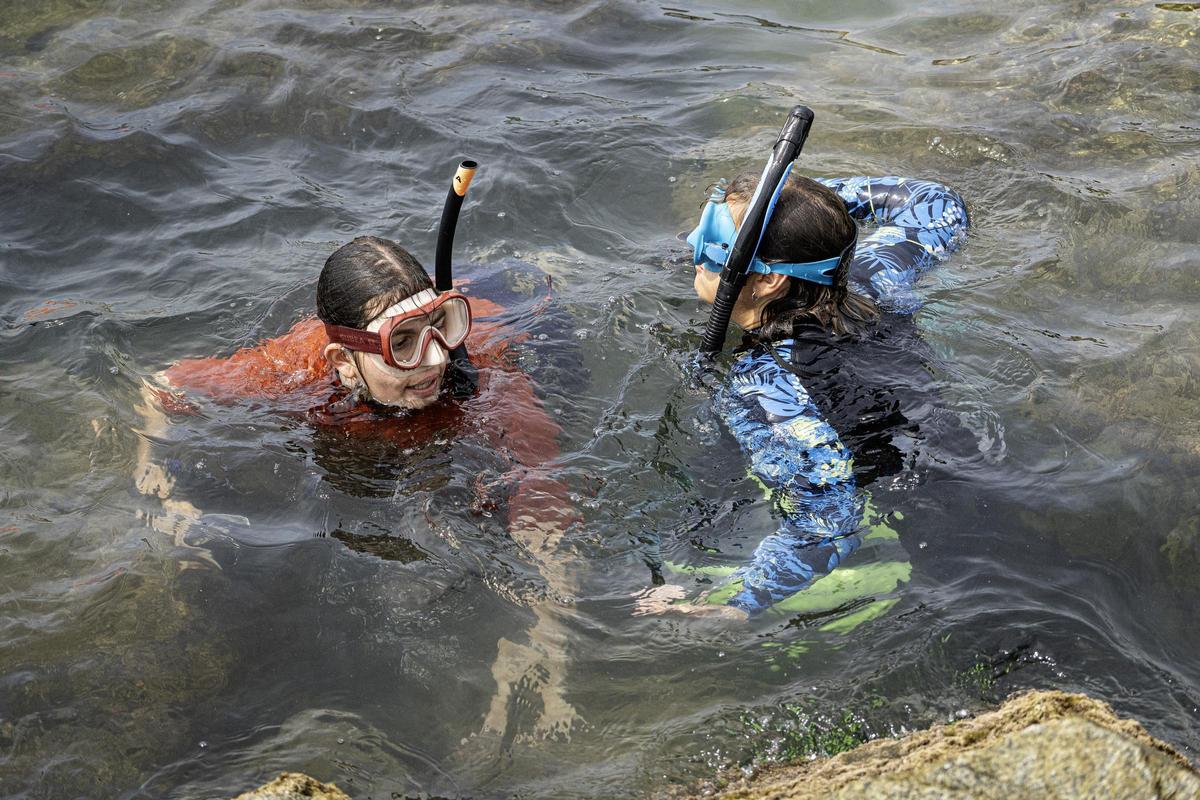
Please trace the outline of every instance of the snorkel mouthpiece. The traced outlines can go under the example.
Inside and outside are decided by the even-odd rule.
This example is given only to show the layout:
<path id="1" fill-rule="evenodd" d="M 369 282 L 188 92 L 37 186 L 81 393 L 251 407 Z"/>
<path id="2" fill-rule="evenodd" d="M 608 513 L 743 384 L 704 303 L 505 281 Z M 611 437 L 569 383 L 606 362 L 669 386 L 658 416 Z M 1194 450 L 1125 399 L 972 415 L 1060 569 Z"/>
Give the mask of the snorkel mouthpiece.
<path id="1" fill-rule="evenodd" d="M 719 352 L 722 348 L 733 308 L 758 250 L 776 201 L 794 161 L 802 149 L 814 119 L 811 109 L 799 105 L 792 108 L 779 135 L 726 258 L 701 347 L 701 353 L 710 355 Z"/>

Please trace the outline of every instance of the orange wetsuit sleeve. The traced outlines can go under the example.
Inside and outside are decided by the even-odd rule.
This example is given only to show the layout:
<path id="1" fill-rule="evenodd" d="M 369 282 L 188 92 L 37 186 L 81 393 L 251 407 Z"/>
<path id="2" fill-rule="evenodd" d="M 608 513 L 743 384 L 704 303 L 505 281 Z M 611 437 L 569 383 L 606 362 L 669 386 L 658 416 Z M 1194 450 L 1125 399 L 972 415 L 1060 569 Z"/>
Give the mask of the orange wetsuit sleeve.
<path id="1" fill-rule="evenodd" d="M 527 375 L 514 367 L 497 366 L 486 370 L 487 385 L 477 400 L 486 419 L 485 434 L 490 444 L 509 455 L 516 464 L 510 475 L 516 479 L 516 486 L 509 499 L 508 510 L 509 527 L 552 529 L 562 532 L 569 524 L 579 519 L 566 486 L 556 474 L 561 428 L 550 416 L 534 391 L 534 384 Z"/>
<path id="2" fill-rule="evenodd" d="M 243 348 L 226 357 L 211 357 L 183 359 L 162 373 L 172 389 L 190 393 L 198 393 L 218 402 L 231 402 L 252 398 L 279 400 L 295 393 L 309 395 L 315 389 L 324 390 L 329 385 L 330 369 L 324 358 L 324 350 L 329 341 L 321 321 L 309 318 L 296 323 L 288 332 L 251 347 Z"/>

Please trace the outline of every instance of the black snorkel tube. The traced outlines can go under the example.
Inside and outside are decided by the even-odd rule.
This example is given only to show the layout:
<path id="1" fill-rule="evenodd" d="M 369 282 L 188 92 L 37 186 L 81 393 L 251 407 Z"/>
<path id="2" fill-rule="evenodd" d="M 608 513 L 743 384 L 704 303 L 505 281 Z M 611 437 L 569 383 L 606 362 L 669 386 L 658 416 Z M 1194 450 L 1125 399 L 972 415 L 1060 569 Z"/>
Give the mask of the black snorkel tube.
<path id="1" fill-rule="evenodd" d="M 439 224 L 435 258 L 435 287 L 439 293 L 450 290 L 454 287 L 451 254 L 459 214 L 468 189 L 478 167 L 476 161 L 464 160 L 459 166 L 454 176 L 444 204 Z M 464 343 L 450 352 L 448 383 L 451 393 L 458 398 L 473 395 L 477 385 L 477 372 L 471 363 Z"/>
<path id="2" fill-rule="evenodd" d="M 746 279 L 749 266 L 757 252 L 782 182 L 786 178 L 790 167 L 801 151 L 814 118 L 813 112 L 805 106 L 799 105 L 792 108 L 773 148 L 772 152 L 741 224 L 721 273 L 719 285 L 701 345 L 701 355 L 711 356 L 722 349 L 733 308 Z"/>
<path id="3" fill-rule="evenodd" d="M 455 174 L 444 204 L 439 225 L 435 257 L 435 287 L 439 293 L 453 289 L 451 254 L 457 222 L 465 196 L 478 166 L 477 162 L 470 160 L 463 160 L 459 166 Z"/>

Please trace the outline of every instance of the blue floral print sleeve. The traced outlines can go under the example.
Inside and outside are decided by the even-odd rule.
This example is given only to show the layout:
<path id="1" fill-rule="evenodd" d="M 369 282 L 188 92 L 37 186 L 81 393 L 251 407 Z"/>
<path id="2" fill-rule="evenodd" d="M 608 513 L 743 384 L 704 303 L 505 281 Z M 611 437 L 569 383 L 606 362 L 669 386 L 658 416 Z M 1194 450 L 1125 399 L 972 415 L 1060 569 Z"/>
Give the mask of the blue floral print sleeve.
<path id="1" fill-rule="evenodd" d="M 797 377 L 778 362 L 769 349 L 759 347 L 738 362 L 716 399 L 717 408 L 733 435 L 750 458 L 752 474 L 769 490 L 782 520 L 777 531 L 758 544 L 750 564 L 738 570 L 733 577 L 741 586 L 728 603 L 753 615 L 804 588 L 817 577 L 827 574 L 859 546 L 858 530 L 863 510 L 853 474 L 851 456 L 835 431 L 823 418 Z M 775 345 L 775 353 L 785 364 L 790 357 L 790 341 Z"/>
<path id="2" fill-rule="evenodd" d="M 852 218 L 879 226 L 859 240 L 849 275 L 888 312 L 913 314 L 922 304 L 914 289 L 917 279 L 932 266 L 957 249 L 965 237 L 969 222 L 965 203 L 958 193 L 937 182 L 890 176 L 886 177 L 857 177 L 818 179 L 842 198 Z"/>

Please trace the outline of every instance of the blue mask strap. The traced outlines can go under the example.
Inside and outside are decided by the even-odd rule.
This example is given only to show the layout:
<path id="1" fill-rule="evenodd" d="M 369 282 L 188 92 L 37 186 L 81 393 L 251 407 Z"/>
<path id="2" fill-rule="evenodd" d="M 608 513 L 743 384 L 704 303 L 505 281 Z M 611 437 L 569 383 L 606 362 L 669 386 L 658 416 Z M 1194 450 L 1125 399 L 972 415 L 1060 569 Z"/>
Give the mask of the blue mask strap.
<path id="1" fill-rule="evenodd" d="M 694 247 L 694 264 L 708 263 L 720 267 L 727 261 L 730 247 L 736 236 L 736 228 L 725 242 L 722 227 L 733 227 L 732 219 L 725 203 L 726 183 L 723 178 L 714 188 L 703 211 L 701 221 L 687 238 L 688 243 Z M 765 212 L 763 227 L 748 267 L 748 273 L 768 274 L 773 272 L 824 285 L 832 285 L 834 273 L 843 255 L 812 262 L 783 262 L 767 264 L 756 256 L 793 164 L 789 164 L 776 187 Z M 756 198 L 763 185 L 764 174 L 755 193 Z"/>
<path id="2" fill-rule="evenodd" d="M 841 255 L 818 261 L 798 263 L 775 263 L 767 264 L 758 259 L 753 262 L 750 271 L 762 274 L 777 273 L 803 280 L 823 285 L 832 285 L 834 273 L 841 260 L 842 256 Z"/>
<path id="3" fill-rule="evenodd" d="M 714 188 L 702 212 L 700 221 L 685 240 L 693 247 L 694 264 L 704 264 L 706 268 L 716 272 L 725 265 L 738 230 L 726 205 L 727 182 L 722 178 Z M 776 187 L 765 212 L 763 227 L 747 268 L 748 272 L 767 272 L 757 267 L 763 263 L 757 258 L 757 253 L 783 187 L 792 168 L 790 163 L 784 172 L 781 180 Z M 762 188 L 766 175 L 765 171 L 749 204 L 752 206 Z M 712 265 L 719 269 L 712 270 Z"/>
<path id="4" fill-rule="evenodd" d="M 833 274 L 841 260 L 842 254 L 823 260 L 811 262 L 767 264 L 756 257 L 779 198 L 795 162 L 788 165 L 775 188 L 765 213 L 763 226 L 747 271 L 765 274 L 774 272 L 807 281 L 824 285 L 833 285 Z M 765 170 L 759 184 L 760 188 L 766 175 Z"/>

